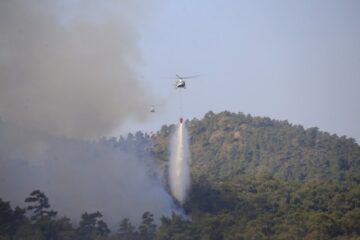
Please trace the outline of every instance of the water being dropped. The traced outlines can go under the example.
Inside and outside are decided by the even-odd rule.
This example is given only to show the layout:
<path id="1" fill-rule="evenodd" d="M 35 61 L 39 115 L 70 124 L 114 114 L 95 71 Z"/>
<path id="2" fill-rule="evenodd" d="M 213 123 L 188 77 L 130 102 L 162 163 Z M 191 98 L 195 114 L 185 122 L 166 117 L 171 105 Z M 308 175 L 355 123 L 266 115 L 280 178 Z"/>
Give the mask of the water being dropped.
<path id="1" fill-rule="evenodd" d="M 170 187 L 172 195 L 182 204 L 186 200 L 187 194 L 190 188 L 191 183 L 190 174 L 190 167 L 189 169 L 190 161 L 190 155 L 188 133 L 185 124 L 181 123 L 178 125 L 172 140 L 171 147 L 170 170 L 169 168 Z"/>

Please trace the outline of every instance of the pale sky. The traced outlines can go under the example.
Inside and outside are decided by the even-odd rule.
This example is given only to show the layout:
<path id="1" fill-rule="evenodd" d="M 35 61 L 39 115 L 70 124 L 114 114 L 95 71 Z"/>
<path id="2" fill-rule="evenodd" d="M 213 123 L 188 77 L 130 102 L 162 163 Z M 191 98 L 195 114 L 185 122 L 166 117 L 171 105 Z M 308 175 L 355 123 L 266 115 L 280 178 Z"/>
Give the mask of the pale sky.
<path id="1" fill-rule="evenodd" d="M 307 127 L 317 127 L 321 130 L 354 138 L 360 141 L 360 1 L 354 0 L 341 1 L 329 0 L 304 1 L 286 0 L 271 1 L 205 0 L 159 0 L 148 13 L 146 21 L 138 29 L 143 65 L 138 67 L 144 86 L 163 100 L 151 104 L 161 104 L 157 112 L 144 123 L 129 124 L 121 131 L 158 131 L 162 124 L 176 123 L 181 115 L 187 119 L 200 118 L 208 111 L 220 112 L 226 110 L 287 121 Z M 187 80 L 187 90 L 174 90 L 174 74 L 187 75 L 201 74 L 199 78 Z"/>

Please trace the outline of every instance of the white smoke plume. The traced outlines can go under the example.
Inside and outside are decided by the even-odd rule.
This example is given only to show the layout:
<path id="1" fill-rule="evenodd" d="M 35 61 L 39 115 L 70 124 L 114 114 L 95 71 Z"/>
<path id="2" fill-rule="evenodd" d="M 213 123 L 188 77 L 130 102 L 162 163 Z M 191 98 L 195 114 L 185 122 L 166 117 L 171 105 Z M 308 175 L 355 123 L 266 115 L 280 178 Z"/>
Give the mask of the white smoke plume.
<path id="1" fill-rule="evenodd" d="M 169 171 L 170 183 L 170 188 L 173 196 L 178 200 L 180 204 L 184 203 L 191 185 L 190 170 L 189 166 L 190 164 L 190 155 L 188 133 L 185 124 L 179 124 L 172 138 L 171 149 L 170 167 Z"/>
<path id="2" fill-rule="evenodd" d="M 43 191 L 49 198 L 51 206 L 61 214 L 77 220 L 83 212 L 101 211 L 108 222 L 113 225 L 123 218 L 139 219 L 144 211 L 151 211 L 157 217 L 169 214 L 172 208 L 172 201 L 159 182 L 149 177 L 148 171 L 149 159 L 136 157 L 132 152 L 128 153 L 100 143 L 93 140 L 110 133 L 125 121 L 129 119 L 145 120 L 147 114 L 141 106 L 153 101 L 151 94 L 145 91 L 137 80 L 135 66 L 142 62 L 137 47 L 136 26 L 142 18 L 145 0 L 73 0 L 1 0 L 0 5 L 0 121 L 0 175 L 0 197 L 16 205 L 24 206 L 24 200 L 35 188 Z"/>

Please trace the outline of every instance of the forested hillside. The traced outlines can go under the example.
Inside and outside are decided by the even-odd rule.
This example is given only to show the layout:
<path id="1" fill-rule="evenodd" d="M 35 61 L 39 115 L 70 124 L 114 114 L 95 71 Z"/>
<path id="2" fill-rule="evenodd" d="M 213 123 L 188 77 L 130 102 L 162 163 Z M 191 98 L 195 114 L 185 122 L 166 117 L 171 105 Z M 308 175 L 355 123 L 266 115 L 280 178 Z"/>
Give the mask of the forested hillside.
<path id="1" fill-rule="evenodd" d="M 192 187 L 189 197 L 183 207 L 188 217 L 173 216 L 169 218 L 162 218 L 156 227 L 152 214 L 148 212 L 143 214 L 141 225 L 135 226 L 123 216 L 119 216 L 119 226 L 116 232 L 110 232 L 100 213 L 84 213 L 78 226 L 55 212 L 46 204 L 38 211 L 34 208 L 41 199 L 48 199 L 40 192 L 35 192 L 26 201 L 29 205 L 28 209 L 12 208 L 6 201 L 0 201 L 0 239 L 156 239 L 160 240 L 171 239 L 209 239 L 213 240 L 250 239 L 360 239 L 360 147 L 354 139 L 332 135 L 315 128 L 305 129 L 301 126 L 291 124 L 286 121 L 281 121 L 235 113 L 224 112 L 217 114 L 209 112 L 201 120 L 193 119 L 186 123 L 189 130 L 192 159 L 191 167 Z M 121 138 L 104 139 L 101 143 L 130 152 L 136 151 L 139 158 L 151 153 L 158 169 L 148 172 L 155 177 L 159 176 L 156 171 L 167 172 L 170 140 L 175 125 L 162 127 L 156 134 L 151 136 L 140 132 Z M 32 214 L 33 219 L 24 215 L 25 210 Z"/>
<path id="2" fill-rule="evenodd" d="M 306 129 L 298 125 L 292 125 L 285 121 L 272 120 L 268 118 L 254 117 L 240 113 L 223 112 L 218 114 L 208 112 L 201 120 L 193 119 L 187 123 L 191 137 L 192 167 L 193 178 L 204 177 L 209 180 L 220 181 L 246 176 L 261 179 L 270 177 L 281 180 L 291 180 L 304 182 L 329 180 L 340 181 L 360 182 L 360 148 L 353 138 L 340 137 L 321 131 L 317 128 Z M 155 155 L 166 161 L 168 137 L 171 132 L 171 126 L 164 126 L 156 138 Z"/>
<path id="3" fill-rule="evenodd" d="M 209 112 L 200 120 L 194 119 L 187 122 L 190 134 L 192 161 L 191 167 L 193 182 L 190 198 L 185 206 L 192 220 L 190 226 L 204 239 L 328 239 L 332 238 L 345 239 L 360 239 L 360 148 L 354 139 L 330 134 L 315 128 L 305 129 L 301 126 L 282 121 L 236 113 L 224 112 L 217 114 Z M 173 126 L 164 126 L 154 139 L 153 153 L 161 164 L 166 164 L 169 139 Z M 179 231 L 182 240 L 186 231 Z"/>

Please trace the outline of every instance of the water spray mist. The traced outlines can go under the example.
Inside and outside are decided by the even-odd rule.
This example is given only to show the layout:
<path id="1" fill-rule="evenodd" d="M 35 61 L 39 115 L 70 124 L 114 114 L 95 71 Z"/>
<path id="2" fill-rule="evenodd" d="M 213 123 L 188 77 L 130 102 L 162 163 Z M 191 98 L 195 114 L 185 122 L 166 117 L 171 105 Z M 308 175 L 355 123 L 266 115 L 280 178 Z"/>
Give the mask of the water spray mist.
<path id="1" fill-rule="evenodd" d="M 190 170 L 189 166 L 190 162 L 190 157 L 189 142 L 187 130 L 185 125 L 181 121 L 177 128 L 175 133 L 172 139 L 171 150 L 170 169 L 169 174 L 170 182 L 170 186 L 172 194 L 181 204 L 186 200 L 187 194 L 190 188 L 191 183 L 190 174 Z"/>

